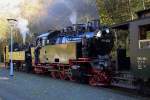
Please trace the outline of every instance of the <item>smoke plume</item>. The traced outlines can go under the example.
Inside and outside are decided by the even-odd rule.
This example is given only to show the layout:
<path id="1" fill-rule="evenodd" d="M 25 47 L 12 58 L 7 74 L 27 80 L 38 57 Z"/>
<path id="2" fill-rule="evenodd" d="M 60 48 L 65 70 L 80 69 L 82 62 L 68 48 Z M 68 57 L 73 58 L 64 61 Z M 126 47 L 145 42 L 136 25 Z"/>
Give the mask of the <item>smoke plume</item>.
<path id="1" fill-rule="evenodd" d="M 17 26 L 19 29 L 24 39 L 24 43 L 25 42 L 26 34 L 29 33 L 37 33 L 46 32 L 49 30 L 61 29 L 67 26 L 78 23 L 83 23 L 87 22 L 87 18 L 88 20 L 99 19 L 96 5 L 96 0 L 0 0 L 0 17 L 4 23 L 8 23 L 3 21 L 4 20 L 5 20 L 8 18 L 14 18 L 18 20 L 18 24 Z M 8 27 L 8 25 L 4 26 L 7 27 Z M 7 32 L 2 32 L 5 33 L 9 33 Z M 0 20 L 0 24 L 1 26 L 1 22 Z M 2 33 L 1 30 L 0 33 Z"/>
<path id="2" fill-rule="evenodd" d="M 24 42 L 25 44 L 26 36 L 29 32 L 28 24 L 29 26 L 28 20 L 24 19 L 20 17 L 21 18 L 16 19 L 18 20 L 17 25 L 18 30 L 19 29 L 21 34 L 23 38 L 23 44 Z"/>
<path id="3" fill-rule="evenodd" d="M 76 12 L 72 12 L 72 13 L 69 17 L 70 20 L 72 24 L 76 24 L 77 20 L 77 13 Z"/>
<path id="4" fill-rule="evenodd" d="M 34 17 L 32 17 L 32 24 L 30 24 L 30 28 L 32 32 L 36 33 L 43 32 L 47 32 L 49 30 L 61 29 L 65 27 L 69 26 L 73 24 L 79 23 L 86 23 L 88 19 L 89 20 L 99 19 L 97 18 L 99 18 L 96 5 L 96 0 L 56 0 L 49 4 L 48 3 L 42 7 L 43 11 L 38 13 L 38 16 Z M 42 0 L 44 1 L 46 0 Z"/>

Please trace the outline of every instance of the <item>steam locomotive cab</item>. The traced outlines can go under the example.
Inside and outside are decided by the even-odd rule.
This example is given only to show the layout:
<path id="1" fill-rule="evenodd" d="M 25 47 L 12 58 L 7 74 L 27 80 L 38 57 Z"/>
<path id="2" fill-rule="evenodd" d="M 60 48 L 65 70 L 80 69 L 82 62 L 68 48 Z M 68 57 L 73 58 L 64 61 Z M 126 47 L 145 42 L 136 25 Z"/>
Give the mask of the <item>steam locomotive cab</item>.
<path id="1" fill-rule="evenodd" d="M 103 28 L 101 32 L 100 30 L 99 32 L 95 34 L 94 39 L 93 37 L 90 45 L 91 46 L 90 49 L 91 49 L 90 52 L 92 53 L 90 53 L 92 57 L 96 57 L 97 59 L 94 61 L 93 62 L 95 63 L 92 63 L 96 65 L 93 65 L 98 67 L 99 65 L 99 68 L 104 69 L 104 68 L 107 69 L 105 68 L 110 67 L 110 57 L 109 55 L 112 49 L 113 45 L 113 36 L 109 29 L 107 28 Z"/>

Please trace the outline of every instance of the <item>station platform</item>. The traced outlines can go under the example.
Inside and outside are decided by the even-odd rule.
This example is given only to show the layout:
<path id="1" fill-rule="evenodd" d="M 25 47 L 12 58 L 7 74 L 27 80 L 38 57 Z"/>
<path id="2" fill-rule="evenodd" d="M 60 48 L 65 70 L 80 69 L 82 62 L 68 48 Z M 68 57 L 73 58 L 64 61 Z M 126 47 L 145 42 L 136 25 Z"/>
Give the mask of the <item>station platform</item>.
<path id="1" fill-rule="evenodd" d="M 62 80 L 59 80 L 53 79 L 48 76 L 42 75 L 30 74 L 19 72 L 14 72 L 14 76 L 12 77 L 9 76 L 9 70 L 4 68 L 0 68 L 0 100 L 149 100 L 149 98 L 148 97 L 144 97 L 134 94 L 131 92 L 126 92 L 119 90 L 101 87 L 92 87 L 88 85 L 75 83 Z"/>

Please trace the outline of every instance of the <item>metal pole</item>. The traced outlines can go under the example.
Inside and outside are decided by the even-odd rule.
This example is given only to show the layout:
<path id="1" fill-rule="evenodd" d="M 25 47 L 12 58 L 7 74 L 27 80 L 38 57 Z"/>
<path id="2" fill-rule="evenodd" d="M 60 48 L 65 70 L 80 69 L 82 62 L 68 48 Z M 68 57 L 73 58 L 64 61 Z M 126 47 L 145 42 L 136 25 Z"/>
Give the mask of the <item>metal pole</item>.
<path id="1" fill-rule="evenodd" d="M 13 32 L 13 27 L 11 27 L 11 47 L 10 60 L 11 60 L 10 63 L 10 76 L 11 76 L 15 75 L 13 73 L 13 59 L 12 61 L 13 57 L 13 53 L 12 55 L 13 49 L 13 35 L 12 30 Z"/>
<path id="2" fill-rule="evenodd" d="M 115 39 L 116 43 L 115 44 L 116 55 L 117 55 L 117 54 L 118 44 L 118 34 L 116 33 L 118 33 L 116 29 L 114 30 L 115 36 L 116 41 Z M 117 57 L 114 59 L 117 59 L 116 62 L 116 71 L 118 71 L 118 60 L 118 56 L 115 56 Z"/>
<path id="3" fill-rule="evenodd" d="M 10 59 L 10 76 L 13 76 L 14 75 L 13 70 L 13 28 L 15 27 L 15 23 L 18 21 L 15 19 L 7 19 L 7 21 L 8 21 L 10 25 L 10 30 L 11 28 L 10 32 L 11 30 L 11 46 Z"/>

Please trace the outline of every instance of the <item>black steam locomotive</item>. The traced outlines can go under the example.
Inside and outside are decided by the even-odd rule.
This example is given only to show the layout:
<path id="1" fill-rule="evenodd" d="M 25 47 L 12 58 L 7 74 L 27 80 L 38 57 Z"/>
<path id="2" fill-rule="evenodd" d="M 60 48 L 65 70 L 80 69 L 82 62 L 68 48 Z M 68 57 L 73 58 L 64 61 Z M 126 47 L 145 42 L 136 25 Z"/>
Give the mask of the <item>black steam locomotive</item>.
<path id="1" fill-rule="evenodd" d="M 50 71 L 51 76 L 55 78 L 67 79 L 68 78 L 71 80 L 76 80 L 85 82 L 89 82 L 91 85 L 104 84 L 110 84 L 109 69 L 111 66 L 111 60 L 109 55 L 113 47 L 113 35 L 107 27 L 100 27 L 99 25 L 99 21 L 93 20 L 95 21 L 90 22 L 87 24 L 79 24 L 68 27 L 60 31 L 54 31 L 44 35 L 39 36 L 37 39 L 35 51 L 35 63 L 34 69 L 37 73 L 38 72 Z"/>

